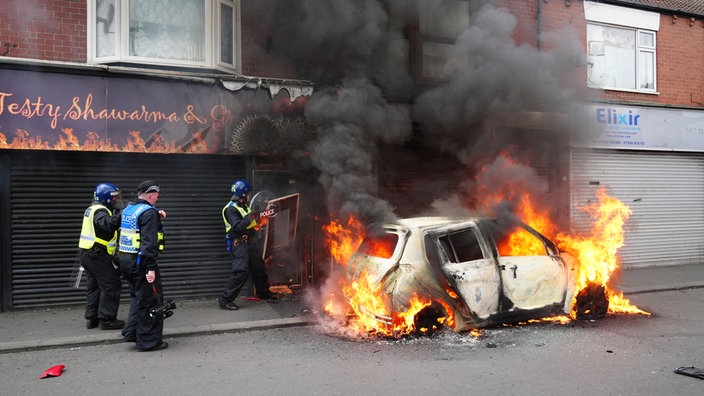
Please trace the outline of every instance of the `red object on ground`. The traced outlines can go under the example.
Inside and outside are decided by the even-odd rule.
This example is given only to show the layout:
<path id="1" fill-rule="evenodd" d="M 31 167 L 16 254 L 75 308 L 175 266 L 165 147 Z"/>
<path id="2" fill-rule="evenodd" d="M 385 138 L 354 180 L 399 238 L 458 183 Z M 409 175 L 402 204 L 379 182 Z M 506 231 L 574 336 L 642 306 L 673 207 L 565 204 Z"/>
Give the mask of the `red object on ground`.
<path id="1" fill-rule="evenodd" d="M 262 298 L 254 297 L 247 297 L 244 299 L 251 301 L 260 301 L 261 299 Z"/>
<path id="2" fill-rule="evenodd" d="M 63 370 L 66 366 L 61 364 L 62 365 L 56 365 L 46 370 L 40 377 L 40 378 L 53 377 L 57 377 L 61 375 Z"/>

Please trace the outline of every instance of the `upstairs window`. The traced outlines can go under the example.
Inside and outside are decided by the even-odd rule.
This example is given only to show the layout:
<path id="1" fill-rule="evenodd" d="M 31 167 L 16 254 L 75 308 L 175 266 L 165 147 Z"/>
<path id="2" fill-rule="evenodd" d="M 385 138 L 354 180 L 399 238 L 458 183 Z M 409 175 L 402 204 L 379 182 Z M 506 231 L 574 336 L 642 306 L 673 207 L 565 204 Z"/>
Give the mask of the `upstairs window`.
<path id="1" fill-rule="evenodd" d="M 239 64 L 239 0 L 91 0 L 89 11 L 89 57 L 93 63 L 130 63 L 195 68 L 218 69 L 224 71 L 237 72 Z"/>
<path id="2" fill-rule="evenodd" d="M 418 16 L 421 44 L 421 64 L 423 79 L 444 80 L 448 78 L 456 66 L 449 62 L 457 37 L 468 28 L 470 23 L 469 2 L 465 0 L 452 0 L 440 2 L 419 2 L 419 12 Z M 443 15 L 443 18 L 437 18 L 436 15 Z"/>
<path id="3" fill-rule="evenodd" d="M 457 66 L 450 61 L 451 55 L 455 48 L 457 37 L 469 27 L 470 21 L 469 1 L 465 0 L 444 0 L 442 1 L 420 1 L 411 6 L 405 2 L 393 1 L 389 2 L 389 9 L 390 23 L 393 28 L 406 33 L 408 41 L 408 62 L 415 78 L 420 82 L 435 82 L 447 80 Z M 442 14 L 442 18 L 436 17 Z"/>
<path id="4" fill-rule="evenodd" d="M 657 77 L 656 70 L 656 33 L 659 27 L 659 14 L 632 9 L 585 1 L 584 5 L 587 22 L 587 52 L 588 56 L 587 73 L 587 83 L 589 87 L 595 88 L 655 93 Z"/>

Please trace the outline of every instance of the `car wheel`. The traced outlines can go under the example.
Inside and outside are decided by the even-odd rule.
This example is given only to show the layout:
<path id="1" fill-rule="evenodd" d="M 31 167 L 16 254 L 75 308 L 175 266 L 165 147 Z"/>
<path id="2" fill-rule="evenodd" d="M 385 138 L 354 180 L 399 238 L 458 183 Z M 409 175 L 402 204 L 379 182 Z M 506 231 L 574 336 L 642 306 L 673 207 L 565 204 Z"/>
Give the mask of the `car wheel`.
<path id="1" fill-rule="evenodd" d="M 446 326 L 441 323 L 439 319 L 447 317 L 447 314 L 442 305 L 434 301 L 432 304 L 420 310 L 414 317 L 414 326 L 416 335 L 432 335 L 436 332 L 445 328 Z"/>
<path id="2" fill-rule="evenodd" d="M 608 310 L 609 302 L 604 286 L 591 283 L 577 293 L 576 300 L 576 318 L 579 320 L 591 320 L 604 318 Z"/>

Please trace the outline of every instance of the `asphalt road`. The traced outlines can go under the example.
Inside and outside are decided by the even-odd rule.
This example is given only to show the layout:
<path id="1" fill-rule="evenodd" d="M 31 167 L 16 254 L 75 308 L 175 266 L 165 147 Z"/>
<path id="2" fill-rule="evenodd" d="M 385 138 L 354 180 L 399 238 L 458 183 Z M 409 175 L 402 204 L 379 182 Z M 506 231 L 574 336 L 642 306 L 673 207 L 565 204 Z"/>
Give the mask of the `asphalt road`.
<path id="1" fill-rule="evenodd" d="M 115 344 L 0 354 L 0 388 L 5 395 L 146 394 L 192 395 L 421 395 L 432 394 L 547 395 L 704 395 L 704 380 L 676 374 L 672 371 L 681 366 L 704 367 L 704 288 L 627 296 L 640 307 L 654 316 L 612 316 L 592 322 L 526 324 L 485 330 L 481 337 L 443 332 L 432 337 L 397 340 L 349 339 L 322 326 L 299 327 L 172 339 L 167 350 L 149 353 L 137 353 L 130 344 Z M 44 370 L 56 364 L 64 364 L 66 368 L 60 377 L 39 379 Z"/>

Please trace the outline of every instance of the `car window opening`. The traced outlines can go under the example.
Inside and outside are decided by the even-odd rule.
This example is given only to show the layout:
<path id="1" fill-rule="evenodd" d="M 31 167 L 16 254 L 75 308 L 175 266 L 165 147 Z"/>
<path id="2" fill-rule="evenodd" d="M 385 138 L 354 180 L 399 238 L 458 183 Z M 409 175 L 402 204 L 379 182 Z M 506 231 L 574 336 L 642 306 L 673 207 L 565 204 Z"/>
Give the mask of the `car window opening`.
<path id="1" fill-rule="evenodd" d="M 399 238 L 398 235 L 391 233 L 387 233 L 381 236 L 368 237 L 363 241 L 358 250 L 361 253 L 370 256 L 378 257 L 384 259 L 389 259 L 393 254 Z"/>
<path id="2" fill-rule="evenodd" d="M 440 243 L 450 262 L 455 263 L 467 262 L 482 259 L 484 258 L 478 239 L 472 229 L 467 229 L 461 231 L 443 236 L 439 238 Z"/>
<path id="3" fill-rule="evenodd" d="M 525 229 L 520 227 L 517 227 L 505 234 L 497 236 L 497 245 L 499 256 L 531 256 L 546 255 L 547 253 L 546 247 L 543 241 Z"/>

